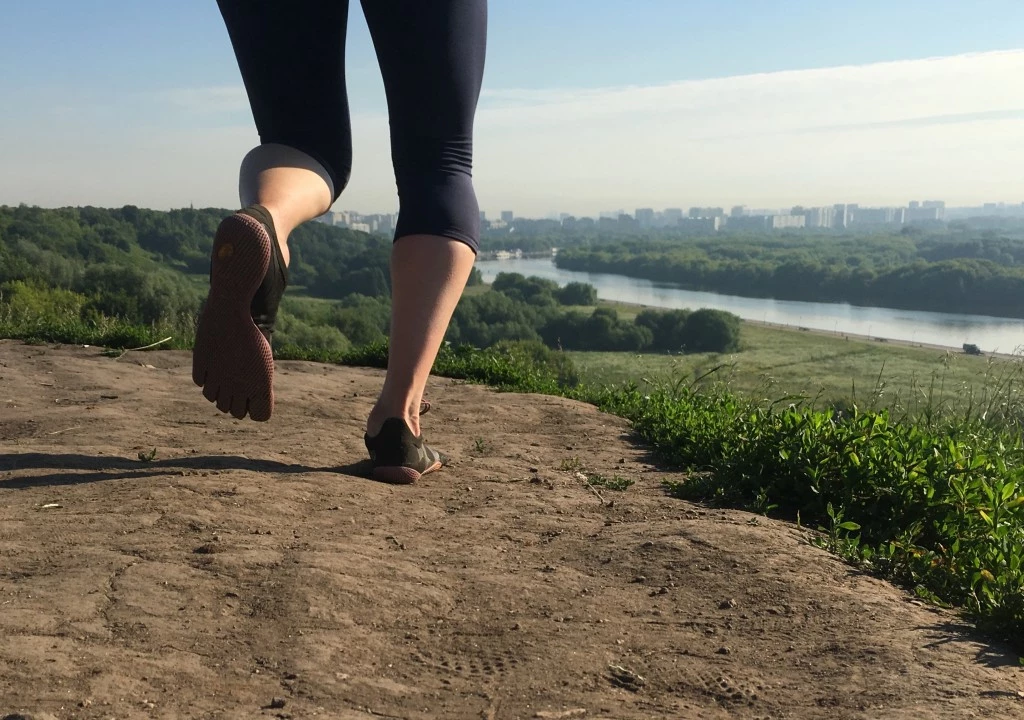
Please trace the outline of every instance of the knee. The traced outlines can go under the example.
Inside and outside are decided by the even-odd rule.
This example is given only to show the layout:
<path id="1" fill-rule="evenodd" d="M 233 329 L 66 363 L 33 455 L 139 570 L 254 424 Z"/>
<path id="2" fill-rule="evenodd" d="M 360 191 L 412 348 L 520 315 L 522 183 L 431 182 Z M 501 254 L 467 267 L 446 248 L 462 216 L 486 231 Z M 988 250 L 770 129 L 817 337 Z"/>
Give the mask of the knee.
<path id="1" fill-rule="evenodd" d="M 311 142 L 307 140 L 288 138 L 262 138 L 261 145 L 249 153 L 243 161 L 243 168 L 258 165 L 284 165 L 303 168 L 319 174 L 330 187 L 333 193 L 332 202 L 337 199 L 349 183 L 352 163 L 352 152 L 349 146 L 328 142 Z"/>

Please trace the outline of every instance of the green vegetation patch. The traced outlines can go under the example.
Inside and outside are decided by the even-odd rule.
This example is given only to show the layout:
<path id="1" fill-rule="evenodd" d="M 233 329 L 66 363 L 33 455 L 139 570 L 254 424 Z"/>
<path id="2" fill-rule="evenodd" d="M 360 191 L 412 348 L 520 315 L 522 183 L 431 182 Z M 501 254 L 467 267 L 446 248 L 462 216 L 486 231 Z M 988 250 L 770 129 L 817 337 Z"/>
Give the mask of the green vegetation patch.
<path id="1" fill-rule="evenodd" d="M 887 411 L 836 413 L 797 407 L 769 408 L 741 399 L 720 388 L 710 393 L 680 387 L 645 391 L 633 388 L 602 390 L 592 398 L 601 408 L 630 419 L 638 435 L 668 463 L 695 471 L 692 480 L 670 484 L 669 491 L 679 497 L 777 514 L 828 531 L 832 548 L 871 571 L 913 587 L 922 597 L 962 606 L 984 627 L 1018 639 L 1024 627 L 1024 452 L 1020 434 L 986 424 L 980 417 L 944 426 L 893 422 Z"/>

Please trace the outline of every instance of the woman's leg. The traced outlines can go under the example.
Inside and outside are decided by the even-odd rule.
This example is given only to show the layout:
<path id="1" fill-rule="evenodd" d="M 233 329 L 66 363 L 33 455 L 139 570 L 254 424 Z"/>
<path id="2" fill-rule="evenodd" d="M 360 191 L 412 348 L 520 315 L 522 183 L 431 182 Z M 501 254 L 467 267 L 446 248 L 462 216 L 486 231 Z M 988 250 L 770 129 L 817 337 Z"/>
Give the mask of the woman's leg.
<path id="1" fill-rule="evenodd" d="M 268 420 L 273 410 L 273 361 L 268 340 L 287 278 L 288 238 L 295 227 L 326 212 L 347 183 L 351 161 L 351 139 L 344 76 L 344 52 L 348 7 L 347 0 L 306 4 L 275 0 L 254 3 L 241 0 L 218 0 L 234 49 L 262 144 L 242 160 L 238 192 L 244 209 L 224 221 L 215 238 L 211 274 L 211 290 L 199 322 L 193 360 L 193 379 L 218 408 L 240 418 L 248 414 L 255 420 Z"/>
<path id="2" fill-rule="evenodd" d="M 401 418 L 415 436 L 420 434 L 419 407 L 428 376 L 475 259 L 479 236 L 479 209 L 471 179 L 473 123 L 482 80 L 486 45 L 487 0 L 399 0 L 395 2 L 361 0 L 382 71 L 388 99 L 393 159 L 400 202 L 400 213 L 392 255 L 392 313 L 388 371 L 381 394 L 367 422 L 367 435 L 373 438 L 388 418 Z"/>
<path id="3" fill-rule="evenodd" d="M 241 164 L 239 176 L 239 195 L 242 208 L 257 204 L 263 206 L 271 215 L 285 263 L 291 260 L 286 241 L 296 227 L 327 212 L 335 199 L 334 184 L 330 175 L 320 163 L 306 153 L 284 144 L 269 143 L 257 146 L 246 155 Z"/>

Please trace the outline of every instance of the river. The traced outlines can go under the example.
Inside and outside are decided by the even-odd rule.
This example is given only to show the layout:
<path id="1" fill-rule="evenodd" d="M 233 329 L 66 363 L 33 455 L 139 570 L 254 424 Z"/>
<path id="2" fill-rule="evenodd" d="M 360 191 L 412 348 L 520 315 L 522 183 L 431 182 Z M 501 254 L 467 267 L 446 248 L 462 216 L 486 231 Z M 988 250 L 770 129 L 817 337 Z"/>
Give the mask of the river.
<path id="1" fill-rule="evenodd" d="M 557 268 L 549 258 L 482 261 L 477 264 L 486 282 L 490 283 L 499 272 L 512 272 L 554 280 L 561 285 L 576 281 L 593 285 L 601 299 L 669 309 L 688 309 L 710 308 L 728 311 L 746 320 L 846 334 L 958 348 L 965 343 L 974 343 L 987 353 L 1015 353 L 1024 343 L 1024 320 L 982 316 L 855 306 L 839 303 L 819 303 L 752 298 L 686 290 L 677 287 L 619 275 L 568 271 Z"/>

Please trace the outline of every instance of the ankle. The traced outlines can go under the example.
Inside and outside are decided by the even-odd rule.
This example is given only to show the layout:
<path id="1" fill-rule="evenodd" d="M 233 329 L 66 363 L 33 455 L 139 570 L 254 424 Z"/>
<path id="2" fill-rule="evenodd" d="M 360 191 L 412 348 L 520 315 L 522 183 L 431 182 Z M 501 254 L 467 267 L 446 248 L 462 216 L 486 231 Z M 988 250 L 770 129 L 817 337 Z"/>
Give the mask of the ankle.
<path id="1" fill-rule="evenodd" d="M 378 402 L 370 413 L 366 425 L 366 434 L 374 438 L 379 432 L 385 421 L 391 418 L 401 418 L 408 426 L 414 435 L 419 436 L 420 432 L 418 402 L 414 409 L 390 406 Z"/>
<path id="2" fill-rule="evenodd" d="M 294 226 L 283 210 L 272 203 L 259 203 L 262 208 L 269 214 L 273 226 L 273 230 L 279 246 L 286 266 L 290 265 L 290 253 L 288 245 L 288 239 Z"/>

